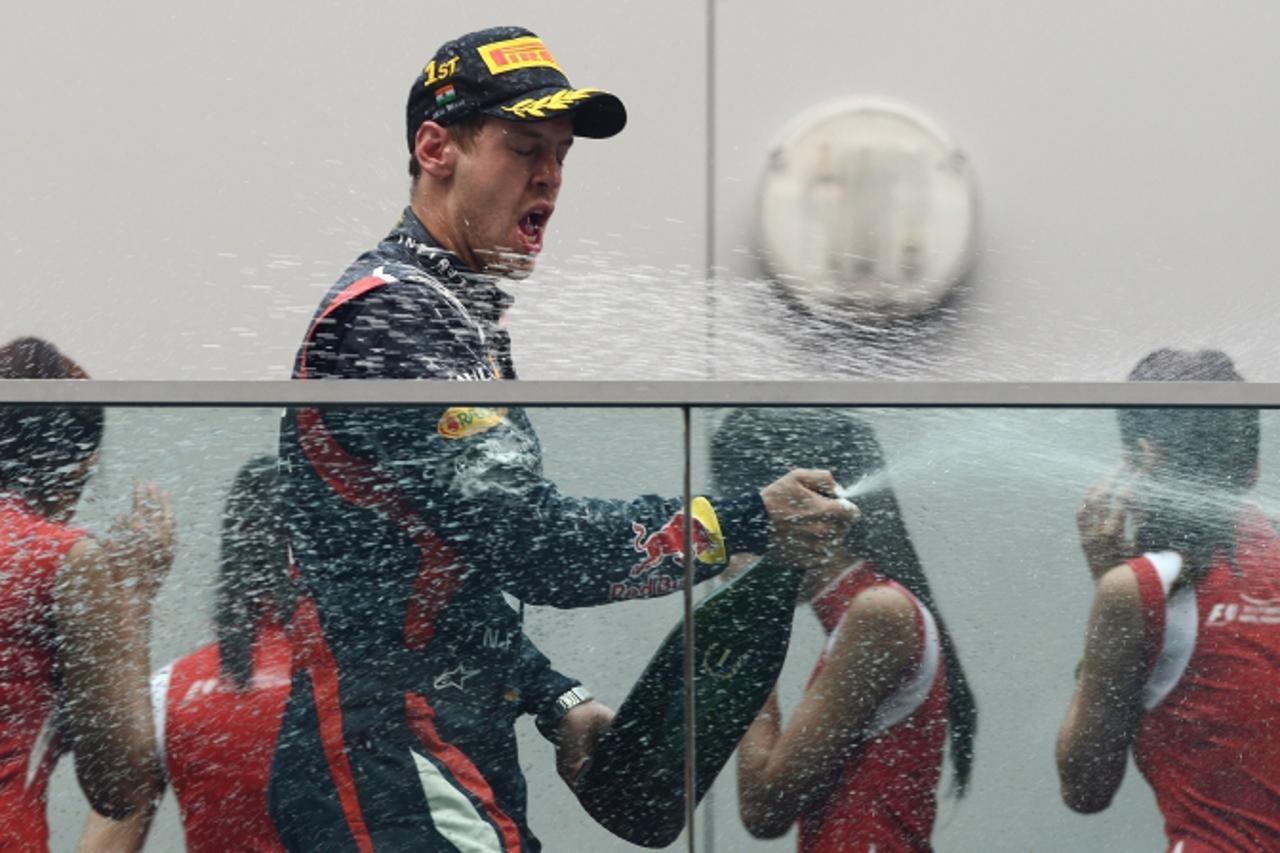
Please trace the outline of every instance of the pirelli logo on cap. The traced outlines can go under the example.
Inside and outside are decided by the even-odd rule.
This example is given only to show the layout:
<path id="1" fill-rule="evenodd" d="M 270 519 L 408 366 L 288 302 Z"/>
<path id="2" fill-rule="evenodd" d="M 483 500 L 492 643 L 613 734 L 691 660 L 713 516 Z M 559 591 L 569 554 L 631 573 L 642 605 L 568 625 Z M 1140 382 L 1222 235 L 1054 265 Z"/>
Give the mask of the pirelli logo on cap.
<path id="1" fill-rule="evenodd" d="M 521 37 L 519 38 L 492 43 L 477 49 L 491 74 L 496 75 L 524 68 L 537 67 L 549 67 L 564 73 L 553 56 L 539 37 Z"/>

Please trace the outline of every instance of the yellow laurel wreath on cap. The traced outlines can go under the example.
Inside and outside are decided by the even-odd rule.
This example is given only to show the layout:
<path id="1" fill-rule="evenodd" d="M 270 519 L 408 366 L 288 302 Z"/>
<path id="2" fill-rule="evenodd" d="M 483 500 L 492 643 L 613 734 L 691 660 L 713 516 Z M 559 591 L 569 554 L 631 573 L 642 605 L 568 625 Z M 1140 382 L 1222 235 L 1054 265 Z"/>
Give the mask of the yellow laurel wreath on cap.
<path id="1" fill-rule="evenodd" d="M 517 118 L 523 119 L 532 118 L 540 119 L 546 118 L 545 111 L 562 111 L 570 109 L 574 104 L 588 98 L 593 94 L 602 91 L 595 88 L 585 88 L 576 90 L 563 90 L 537 99 L 529 98 L 510 106 L 502 106 L 502 110 L 512 113 Z"/>

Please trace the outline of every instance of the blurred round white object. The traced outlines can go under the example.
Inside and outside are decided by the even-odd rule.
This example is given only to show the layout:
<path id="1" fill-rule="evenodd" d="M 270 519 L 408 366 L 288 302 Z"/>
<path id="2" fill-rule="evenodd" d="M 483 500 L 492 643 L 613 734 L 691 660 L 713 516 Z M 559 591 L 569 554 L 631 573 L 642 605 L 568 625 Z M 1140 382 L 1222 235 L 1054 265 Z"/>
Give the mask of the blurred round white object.
<path id="1" fill-rule="evenodd" d="M 977 194 L 967 157 L 931 121 L 907 105 L 883 98 L 857 97 L 826 104 L 797 118 L 771 153 L 759 194 L 758 229 L 762 258 L 768 270 L 787 290 L 810 309 L 840 308 L 873 318 L 893 319 L 915 316 L 937 305 L 968 270 L 973 253 L 978 209 Z"/>

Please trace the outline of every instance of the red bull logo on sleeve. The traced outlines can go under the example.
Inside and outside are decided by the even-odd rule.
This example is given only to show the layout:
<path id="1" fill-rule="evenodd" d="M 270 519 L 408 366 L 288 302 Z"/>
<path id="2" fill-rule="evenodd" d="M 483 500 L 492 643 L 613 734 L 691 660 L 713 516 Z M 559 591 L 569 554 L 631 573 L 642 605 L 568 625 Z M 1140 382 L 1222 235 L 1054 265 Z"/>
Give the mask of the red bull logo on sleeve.
<path id="1" fill-rule="evenodd" d="M 660 565 L 669 557 L 679 561 L 684 558 L 684 512 L 677 513 L 659 529 L 650 534 L 642 523 L 632 522 L 632 527 L 635 534 L 633 549 L 644 556 L 629 570 L 630 578 L 638 578 Z M 701 562 L 711 564 L 723 563 L 726 559 L 726 547 L 714 509 L 706 498 L 700 496 L 691 501 L 692 516 L 691 537 L 694 556 Z"/>

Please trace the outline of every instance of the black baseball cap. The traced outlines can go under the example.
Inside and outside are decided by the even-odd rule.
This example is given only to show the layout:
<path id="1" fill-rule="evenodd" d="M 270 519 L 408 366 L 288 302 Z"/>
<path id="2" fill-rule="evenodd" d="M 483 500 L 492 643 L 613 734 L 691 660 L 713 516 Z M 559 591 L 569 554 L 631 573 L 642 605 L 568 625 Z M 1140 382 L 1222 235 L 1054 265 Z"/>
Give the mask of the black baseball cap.
<path id="1" fill-rule="evenodd" d="M 496 27 L 463 35 L 442 45 L 415 80 L 407 102 L 407 145 L 412 152 L 417 131 L 424 121 L 435 121 L 444 127 L 477 113 L 512 121 L 540 121 L 570 115 L 575 135 L 591 138 L 607 138 L 621 131 L 626 123 L 626 109 L 618 97 L 596 88 L 574 88 L 542 40 L 529 30 L 517 27 Z"/>

